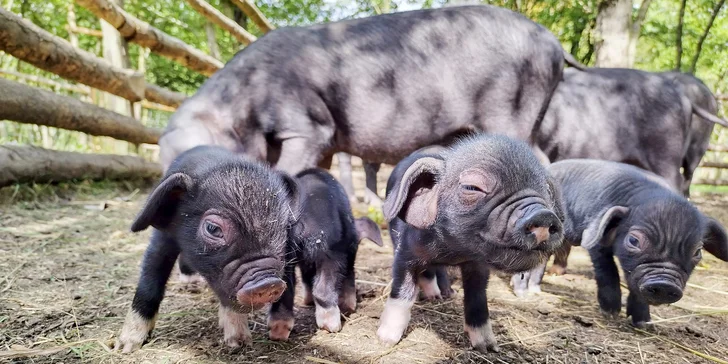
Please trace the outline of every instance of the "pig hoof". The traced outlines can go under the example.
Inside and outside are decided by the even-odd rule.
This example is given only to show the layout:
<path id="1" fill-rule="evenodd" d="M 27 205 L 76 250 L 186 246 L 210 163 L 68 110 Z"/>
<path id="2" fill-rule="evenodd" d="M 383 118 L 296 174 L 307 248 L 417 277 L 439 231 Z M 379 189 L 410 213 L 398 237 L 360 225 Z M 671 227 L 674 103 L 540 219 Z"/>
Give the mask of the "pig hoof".
<path id="1" fill-rule="evenodd" d="M 473 327 L 466 324 L 465 326 L 465 330 L 469 337 L 472 345 L 475 349 L 483 353 L 492 352 L 499 352 L 499 348 L 494 334 L 492 330 L 491 321 L 487 320 L 485 324 L 479 327 Z"/>
<path id="2" fill-rule="evenodd" d="M 418 285 L 420 289 L 421 294 L 424 299 L 428 301 L 441 300 L 442 298 L 441 292 L 437 284 L 437 280 L 438 279 L 434 278 L 430 280 L 423 278 L 419 278 Z"/>
<path id="3" fill-rule="evenodd" d="M 612 320 L 616 320 L 619 316 L 619 312 L 611 312 L 603 310 L 600 310 L 602 315 L 606 318 Z"/>
<path id="4" fill-rule="evenodd" d="M 414 303 L 413 301 L 399 299 L 395 299 L 390 297 L 386 303 L 380 319 L 380 325 L 377 332 L 377 335 L 381 342 L 388 346 L 392 346 L 398 343 L 407 327 L 411 316 L 411 308 Z"/>
<path id="5" fill-rule="evenodd" d="M 202 285 L 206 284 L 206 282 L 202 276 L 200 274 L 196 273 L 190 275 L 182 273 L 180 273 L 179 276 L 179 282 L 186 285 Z"/>
<path id="6" fill-rule="evenodd" d="M 528 296 L 528 290 L 524 289 L 517 289 L 519 290 L 514 290 L 513 293 L 519 298 L 527 298 Z"/>
<path id="7" fill-rule="evenodd" d="M 532 285 L 528 287 L 528 293 L 531 294 L 540 294 L 542 291 L 540 285 Z"/>
<path id="8" fill-rule="evenodd" d="M 292 330 L 294 323 L 294 318 L 286 319 L 269 320 L 268 325 L 270 330 L 269 333 L 269 339 L 277 341 L 287 341 Z"/>
<path id="9" fill-rule="evenodd" d="M 224 343 L 231 348 L 236 348 L 244 345 L 248 345 L 252 344 L 252 337 L 248 327 L 247 315 L 236 312 L 229 308 L 223 306 L 219 306 L 218 315 L 219 313 L 219 326 L 223 328 L 224 338 Z"/>
<path id="10" fill-rule="evenodd" d="M 355 292 L 348 292 L 339 298 L 339 307 L 342 314 L 346 315 L 350 315 L 356 311 L 357 301 Z"/>
<path id="11" fill-rule="evenodd" d="M 566 268 L 562 266 L 558 265 L 552 265 L 549 269 L 548 267 L 547 273 L 551 275 L 558 275 L 556 276 L 564 275 L 566 272 Z"/>
<path id="12" fill-rule="evenodd" d="M 335 305 L 329 308 L 324 308 L 317 305 L 315 312 L 317 326 L 321 329 L 331 332 L 332 333 L 341 331 L 341 320 L 339 307 Z"/>
<path id="13" fill-rule="evenodd" d="M 640 321 L 634 322 L 633 320 L 632 325 L 635 327 L 639 329 L 646 329 L 652 327 L 651 322 Z"/>
<path id="14" fill-rule="evenodd" d="M 115 350 L 120 350 L 124 353 L 130 353 L 140 348 L 154 327 L 156 317 L 150 320 L 143 317 L 133 310 L 128 313 L 120 334 L 115 343 Z"/>

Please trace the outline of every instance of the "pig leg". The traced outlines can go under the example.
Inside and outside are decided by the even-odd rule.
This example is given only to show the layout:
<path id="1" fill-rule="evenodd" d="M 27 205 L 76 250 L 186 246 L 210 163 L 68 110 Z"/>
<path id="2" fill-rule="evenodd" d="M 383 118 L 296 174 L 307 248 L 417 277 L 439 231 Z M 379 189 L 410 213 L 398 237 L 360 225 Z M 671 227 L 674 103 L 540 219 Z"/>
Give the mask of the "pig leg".
<path id="1" fill-rule="evenodd" d="M 338 305 L 339 289 L 342 284 L 343 275 L 340 269 L 341 265 L 336 259 L 327 257 L 317 264 L 313 287 L 313 294 L 315 306 L 315 313 L 317 326 L 322 329 L 331 332 L 337 332 L 341 330 L 341 317 Z"/>
<path id="2" fill-rule="evenodd" d="M 321 158 L 321 146 L 315 141 L 305 137 L 293 137 L 283 141 L 281 153 L 280 157 L 276 165 L 276 169 L 284 171 L 290 175 L 294 175 L 308 168 L 316 167 Z"/>
<path id="3" fill-rule="evenodd" d="M 206 283 L 203 277 L 196 272 L 185 260 L 181 255 L 178 260 L 178 264 L 180 273 L 179 278 L 180 283 L 187 285 L 203 285 Z"/>
<path id="4" fill-rule="evenodd" d="M 381 165 L 377 163 L 364 162 L 365 177 L 366 181 L 366 186 L 364 200 L 365 203 L 371 206 L 377 207 L 381 207 L 383 203 L 382 199 L 378 196 L 377 189 L 377 173 L 379 170 Z"/>
<path id="5" fill-rule="evenodd" d="M 396 255 L 393 265 L 393 279 L 391 292 L 380 318 L 380 325 L 377 332 L 379 338 L 386 346 L 393 346 L 399 342 L 407 327 L 411 317 L 411 309 L 415 302 L 417 295 L 416 275 L 413 270 L 409 268 L 407 262 L 398 255 Z"/>
<path id="6" fill-rule="evenodd" d="M 293 312 L 296 280 L 295 273 L 295 264 L 290 263 L 285 266 L 285 275 L 284 280 L 287 286 L 286 289 L 278 301 L 274 302 L 271 306 L 268 319 L 269 335 L 269 339 L 274 340 L 287 341 L 294 324 L 294 317 Z"/>
<path id="7" fill-rule="evenodd" d="M 426 269 L 418 275 L 417 284 L 420 291 L 420 296 L 425 300 L 429 301 L 442 299 L 441 292 L 439 288 L 435 268 L 431 267 Z"/>
<path id="8" fill-rule="evenodd" d="M 535 294 L 541 293 L 541 283 L 543 278 L 547 263 L 545 260 L 544 262 L 536 267 L 530 271 L 530 275 L 528 281 L 528 292 Z"/>
<path id="9" fill-rule="evenodd" d="M 247 346 L 252 344 L 252 337 L 248 327 L 248 320 L 247 314 L 242 314 L 237 312 L 230 308 L 220 304 L 218 312 L 219 320 L 219 326 L 223 328 L 224 336 L 224 341 L 226 345 L 232 348 L 236 348 L 245 345 Z"/>
<path id="10" fill-rule="evenodd" d="M 616 318 L 621 310 L 621 298 L 620 279 L 618 269 L 614 261 L 613 255 L 610 247 L 603 247 L 599 246 L 589 250 L 589 252 L 593 263 L 597 285 L 597 291 L 598 301 L 602 312 L 605 316 Z"/>
<path id="11" fill-rule="evenodd" d="M 628 296 L 626 311 L 627 316 L 631 316 L 633 326 L 640 328 L 644 328 L 651 320 L 649 305 L 641 300 L 636 294 L 631 292 Z"/>
<path id="12" fill-rule="evenodd" d="M 562 275 L 566 273 L 567 262 L 571 251 L 571 244 L 565 243 L 556 251 L 554 255 L 554 261 L 552 265 L 547 272 L 553 275 Z"/>
<path id="13" fill-rule="evenodd" d="M 314 298 L 312 292 L 314 279 L 316 271 L 314 264 L 308 264 L 303 262 L 299 265 L 301 272 L 301 276 L 304 287 L 304 292 L 303 305 L 310 306 L 314 305 Z"/>
<path id="14" fill-rule="evenodd" d="M 339 174 L 340 178 L 339 179 L 351 203 L 355 203 L 358 202 L 356 198 L 353 184 L 352 171 L 351 160 L 351 156 L 346 153 L 341 152 L 336 154 L 338 162 Z"/>
<path id="15" fill-rule="evenodd" d="M 453 292 L 448 274 L 446 267 L 442 266 L 435 267 L 435 272 L 438 286 L 440 290 L 441 295 L 443 299 L 448 299 L 452 296 Z"/>
<path id="16" fill-rule="evenodd" d="M 510 283 L 513 288 L 513 291 L 516 296 L 520 298 L 524 298 L 528 296 L 528 287 L 531 275 L 531 271 L 524 272 L 520 272 L 515 274 L 511 277 Z"/>
<path id="17" fill-rule="evenodd" d="M 154 327 L 157 313 L 164 295 L 165 287 L 179 253 L 176 243 L 171 239 L 166 237 L 160 232 L 154 229 L 151 239 L 144 256 L 141 273 L 131 308 L 127 315 L 120 334 L 114 347 L 126 353 L 139 349 Z"/>
<path id="18" fill-rule="evenodd" d="M 339 295 L 339 299 L 338 303 L 340 310 L 344 315 L 348 315 L 356 311 L 357 299 L 355 277 L 355 269 L 354 267 L 356 254 L 349 254 L 347 261 L 346 274 L 343 280 Z"/>
<path id="19" fill-rule="evenodd" d="M 464 297 L 465 330 L 468 335 L 472 345 L 477 350 L 486 354 L 489 351 L 498 352 L 499 348 L 493 331 L 488 309 L 486 291 L 489 278 L 489 268 L 474 262 L 462 264 L 460 267 L 462 274 Z"/>

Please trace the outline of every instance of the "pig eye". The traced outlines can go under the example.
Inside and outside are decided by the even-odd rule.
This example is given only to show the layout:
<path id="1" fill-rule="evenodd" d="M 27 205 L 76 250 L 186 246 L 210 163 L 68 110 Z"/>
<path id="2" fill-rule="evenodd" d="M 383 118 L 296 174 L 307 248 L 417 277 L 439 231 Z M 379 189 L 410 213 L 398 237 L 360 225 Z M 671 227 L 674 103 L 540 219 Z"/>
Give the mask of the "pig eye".
<path id="1" fill-rule="evenodd" d="M 206 233 L 212 237 L 220 239 L 224 238 L 223 237 L 223 233 L 222 228 L 218 225 L 208 221 L 205 222 L 205 226 L 204 228 Z"/>
<path id="2" fill-rule="evenodd" d="M 702 258 L 702 248 L 698 248 L 694 254 L 693 258 L 697 260 L 703 259 Z"/>
<path id="3" fill-rule="evenodd" d="M 643 238 L 639 233 L 636 232 L 628 234 L 625 240 L 625 247 L 629 250 L 634 252 L 638 252 L 642 250 L 641 243 L 643 239 Z"/>
<path id="4" fill-rule="evenodd" d="M 485 191 L 474 185 L 470 185 L 465 184 L 460 186 L 463 190 L 477 192 L 485 193 Z"/>

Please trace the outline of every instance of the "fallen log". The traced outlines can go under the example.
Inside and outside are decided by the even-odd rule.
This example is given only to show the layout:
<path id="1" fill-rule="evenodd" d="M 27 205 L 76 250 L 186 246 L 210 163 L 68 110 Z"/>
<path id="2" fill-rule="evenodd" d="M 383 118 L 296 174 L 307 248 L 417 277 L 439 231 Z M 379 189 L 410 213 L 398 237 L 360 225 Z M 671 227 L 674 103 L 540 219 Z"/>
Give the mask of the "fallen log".
<path id="1" fill-rule="evenodd" d="M 118 30 L 127 41 L 133 42 L 145 47 L 158 54 L 168 58 L 188 68 L 209 76 L 223 67 L 223 63 L 195 48 L 172 36 L 129 14 L 118 6 L 106 0 L 75 0 L 78 4 L 86 8 L 100 18 L 106 21 Z"/>
<path id="2" fill-rule="evenodd" d="M 186 95 L 181 93 L 172 91 L 168 89 L 155 85 L 151 84 L 147 84 L 145 91 L 145 98 L 151 102 L 176 108 L 180 106 L 182 102 L 186 99 Z"/>
<path id="3" fill-rule="evenodd" d="M 99 58 L 92 54 L 74 47 L 66 40 L 51 34 L 30 22 L 0 7 L 0 49 L 17 58 L 45 70 L 56 74 L 64 78 L 84 84 L 113 94 L 134 102 L 144 99 L 145 82 L 142 74 L 130 70 L 114 67 L 104 60 Z"/>
<path id="4" fill-rule="evenodd" d="M 3 167 L 0 171 L 0 187 L 6 186 L 17 183 L 46 183 L 88 179 L 98 180 L 102 179 L 157 178 L 161 175 L 161 168 L 159 164 L 146 161 L 138 157 L 102 154 L 90 154 L 54 151 L 37 147 L 0 145 L 0 163 Z"/>
<path id="5" fill-rule="evenodd" d="M 719 152 L 728 152 L 728 146 L 724 146 L 720 145 L 710 144 L 708 148 L 708 151 Z"/>
<path id="6" fill-rule="evenodd" d="M 253 21 L 264 34 L 275 28 L 268 20 L 251 0 L 231 0 L 232 3 L 236 5 L 239 9 L 243 11 L 247 17 Z"/>
<path id="7" fill-rule="evenodd" d="M 246 45 L 248 45 L 257 39 L 255 36 L 248 32 L 235 22 L 223 14 L 211 5 L 203 0 L 187 0 L 190 5 L 199 13 L 213 23 L 217 25 L 231 34 L 240 42 Z"/>
<path id="8" fill-rule="evenodd" d="M 97 136 L 107 136 L 137 144 L 141 143 L 156 144 L 161 134 L 160 130 L 146 127 L 134 119 L 91 104 L 85 103 L 72 97 L 64 96 L 4 79 L 0 78 L 0 120 L 4 119 L 24 123 L 50 126 L 65 129 L 78 131 Z"/>
<path id="9" fill-rule="evenodd" d="M 699 167 L 704 168 L 709 168 L 724 169 L 728 169 L 728 163 L 714 162 L 704 162 L 699 165 Z"/>

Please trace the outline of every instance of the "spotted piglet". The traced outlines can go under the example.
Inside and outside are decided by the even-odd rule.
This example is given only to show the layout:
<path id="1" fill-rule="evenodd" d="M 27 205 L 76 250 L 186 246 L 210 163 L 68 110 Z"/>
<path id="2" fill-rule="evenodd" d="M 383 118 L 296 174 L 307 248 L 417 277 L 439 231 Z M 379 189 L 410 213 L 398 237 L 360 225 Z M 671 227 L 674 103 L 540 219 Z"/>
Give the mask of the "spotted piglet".
<path id="1" fill-rule="evenodd" d="M 287 339 L 293 326 L 293 305 L 295 281 L 294 266 L 299 265 L 305 289 L 304 304 L 315 304 L 315 316 L 318 327 L 331 332 L 338 332 L 341 328 L 341 313 L 346 314 L 354 312 L 356 308 L 356 295 L 354 266 L 359 242 L 366 238 L 382 247 L 382 240 L 380 231 L 376 223 L 366 217 L 354 219 L 346 192 L 338 181 L 326 171 L 319 169 L 307 169 L 295 175 L 301 198 L 301 217 L 292 229 L 292 238 L 290 248 L 292 252 L 291 259 L 286 267 L 286 278 L 287 288 L 280 300 L 273 304 L 270 317 L 271 335 L 271 339 L 282 340 Z"/>
<path id="2" fill-rule="evenodd" d="M 219 320 L 224 332 L 224 342 L 231 347 L 250 344 L 252 340 L 247 321 L 247 314 L 277 300 L 288 287 L 284 279 L 285 255 L 291 225 L 297 221 L 299 205 L 296 181 L 287 175 L 252 162 L 219 147 L 199 146 L 181 154 L 171 165 L 161 182 L 150 195 L 146 204 L 132 225 L 131 230 L 137 232 L 152 226 L 154 230 L 143 260 L 138 284 L 131 307 L 115 346 L 125 352 L 133 351 L 141 346 L 154 327 L 156 316 L 171 272 L 178 256 L 190 272 L 199 272 L 219 298 Z"/>
<path id="3" fill-rule="evenodd" d="M 458 265 L 463 279 L 465 328 L 473 347 L 482 352 L 499 350 L 491 327 L 486 296 L 486 289 L 491 268 L 513 273 L 528 270 L 540 264 L 561 245 L 562 233 L 561 210 L 558 189 L 527 144 L 502 136 L 477 135 L 463 140 L 436 155 L 423 153 L 400 162 L 410 164 L 405 168 L 400 168 L 384 204 L 385 217 L 390 221 L 397 217 L 406 223 L 400 231 L 392 271 L 393 278 L 391 294 L 381 315 L 378 336 L 384 344 L 393 345 L 400 340 L 410 320 L 410 311 L 415 301 L 422 273 L 430 268 L 445 265 Z"/>

